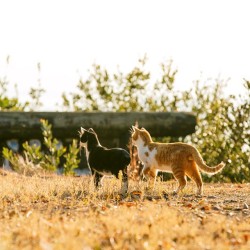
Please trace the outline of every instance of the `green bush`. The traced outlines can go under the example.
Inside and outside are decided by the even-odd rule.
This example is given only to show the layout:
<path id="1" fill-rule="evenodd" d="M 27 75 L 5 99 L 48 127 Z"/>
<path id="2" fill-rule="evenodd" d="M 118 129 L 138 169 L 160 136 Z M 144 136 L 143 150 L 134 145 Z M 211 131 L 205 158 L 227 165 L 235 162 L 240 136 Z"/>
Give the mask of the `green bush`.
<path id="1" fill-rule="evenodd" d="M 43 151 L 40 146 L 34 145 L 29 145 L 28 142 L 23 143 L 23 149 L 24 149 L 22 153 L 23 157 L 9 149 L 4 147 L 2 153 L 4 158 L 8 160 L 11 164 L 14 170 L 18 172 L 23 172 L 21 168 L 23 168 L 23 162 L 30 166 L 34 169 L 36 166 L 38 170 L 42 169 L 52 171 L 56 171 L 58 168 L 62 157 L 64 157 L 66 161 L 63 166 L 64 168 L 63 174 L 68 175 L 73 175 L 74 173 L 73 169 L 77 168 L 80 161 L 78 158 L 79 147 L 78 149 L 76 140 L 73 140 L 72 144 L 69 146 L 68 150 L 60 144 L 58 140 L 53 137 L 52 130 L 52 125 L 47 122 L 49 121 L 41 119 L 41 124 L 42 132 L 44 140 L 43 143 L 44 147 Z"/>
<path id="2" fill-rule="evenodd" d="M 7 96 L 7 87 L 9 83 L 8 82 L 6 78 L 7 77 L 2 78 L 4 79 L 0 78 L 0 111 L 11 111 L 9 110 L 18 111 L 23 111 L 28 105 L 27 101 L 25 104 L 21 104 L 18 98 L 17 97 L 11 98 Z"/>
<path id="3" fill-rule="evenodd" d="M 0 111 L 33 111 L 41 107 L 42 107 L 41 97 L 45 93 L 45 89 L 41 88 L 41 83 L 40 78 L 39 76 L 38 82 L 38 86 L 35 88 L 31 88 L 29 92 L 29 95 L 31 99 L 31 101 L 26 101 L 25 103 L 21 103 L 18 97 L 18 89 L 16 84 L 15 83 L 16 96 L 14 97 L 10 97 L 7 95 L 8 93 L 7 89 L 9 85 L 9 83 L 6 76 L 3 77 L 0 77 Z M 39 62 L 37 65 L 38 72 L 40 75 L 41 66 Z M 6 60 L 6 64 L 9 65 L 10 61 L 10 56 L 7 56 Z"/>
<path id="4" fill-rule="evenodd" d="M 203 157 L 209 165 L 215 165 L 222 161 L 226 162 L 226 166 L 222 172 L 212 177 L 204 177 L 208 180 L 219 181 L 219 180 L 237 182 L 245 182 L 250 181 L 250 129 L 250 85 L 249 81 L 245 81 L 244 85 L 245 89 L 245 96 L 238 96 L 232 95 L 226 98 L 223 94 L 225 88 L 221 82 L 217 82 L 213 85 L 207 85 L 201 86 L 197 84 L 194 92 L 192 110 L 197 116 L 197 125 L 196 132 L 192 135 L 186 138 L 186 141 L 195 144 L 202 153 Z"/>
<path id="5" fill-rule="evenodd" d="M 79 152 L 79 148 L 78 145 L 77 140 L 73 140 L 72 144 L 69 147 L 68 153 L 64 154 L 64 157 L 66 161 L 63 166 L 64 168 L 63 174 L 64 173 L 66 175 L 74 175 L 74 169 L 78 168 L 80 161 L 77 156 Z"/>

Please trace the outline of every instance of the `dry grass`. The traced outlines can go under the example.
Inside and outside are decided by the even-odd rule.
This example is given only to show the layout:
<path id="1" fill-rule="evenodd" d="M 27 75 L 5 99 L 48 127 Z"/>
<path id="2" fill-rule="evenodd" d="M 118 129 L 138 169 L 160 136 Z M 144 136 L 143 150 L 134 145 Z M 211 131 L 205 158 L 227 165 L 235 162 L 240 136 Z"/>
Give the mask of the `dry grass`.
<path id="1" fill-rule="evenodd" d="M 194 196 L 195 186 L 190 182 L 184 193 L 178 196 L 172 196 L 171 192 L 175 183 L 171 181 L 165 183 L 157 182 L 156 188 L 153 194 L 144 192 L 143 184 L 139 188 L 135 185 L 131 187 L 129 196 L 125 198 L 119 195 L 119 180 L 111 179 L 105 179 L 103 189 L 95 191 L 89 177 L 82 177 L 78 178 L 59 176 L 35 176 L 29 177 L 8 172 L 0 172 L 0 249 L 6 250 L 13 249 L 95 249 L 194 249 L 250 249 L 250 211 L 248 207 L 250 203 L 250 184 L 239 185 L 225 184 L 206 184 L 204 190 L 205 195 L 201 197 Z"/>

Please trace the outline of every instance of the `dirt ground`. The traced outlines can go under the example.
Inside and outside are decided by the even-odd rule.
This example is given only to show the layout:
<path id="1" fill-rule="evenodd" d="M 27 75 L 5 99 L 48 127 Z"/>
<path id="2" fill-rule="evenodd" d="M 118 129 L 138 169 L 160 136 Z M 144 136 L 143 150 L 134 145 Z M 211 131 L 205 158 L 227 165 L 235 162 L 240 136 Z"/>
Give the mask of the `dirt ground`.
<path id="1" fill-rule="evenodd" d="M 139 189 L 133 186 L 126 198 L 119 195 L 119 180 L 111 179 L 105 180 L 104 187 L 96 192 L 90 181 L 90 177 L 82 178 L 60 176 L 28 177 L 4 172 L 0 172 L 0 249 L 82 249 L 207 249 L 250 249 L 250 183 L 241 184 L 219 183 L 208 183 L 204 185 L 204 196 L 195 196 L 195 185 L 190 181 L 182 194 L 176 195 L 171 195 L 175 185 L 175 181 L 157 182 L 154 192 L 146 192 L 143 186 Z"/>

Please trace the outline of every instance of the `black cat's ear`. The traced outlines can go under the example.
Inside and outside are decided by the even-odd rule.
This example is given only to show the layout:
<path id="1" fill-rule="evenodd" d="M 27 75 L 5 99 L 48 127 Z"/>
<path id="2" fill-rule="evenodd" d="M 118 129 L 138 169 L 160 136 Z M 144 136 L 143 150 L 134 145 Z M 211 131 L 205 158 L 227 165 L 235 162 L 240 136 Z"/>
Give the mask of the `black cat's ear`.
<path id="1" fill-rule="evenodd" d="M 79 132 L 78 130 L 79 135 L 82 136 L 86 130 L 82 127 L 81 127 Z"/>
<path id="2" fill-rule="evenodd" d="M 96 132 L 92 129 L 94 128 L 89 128 L 89 130 L 87 131 L 95 133 Z"/>

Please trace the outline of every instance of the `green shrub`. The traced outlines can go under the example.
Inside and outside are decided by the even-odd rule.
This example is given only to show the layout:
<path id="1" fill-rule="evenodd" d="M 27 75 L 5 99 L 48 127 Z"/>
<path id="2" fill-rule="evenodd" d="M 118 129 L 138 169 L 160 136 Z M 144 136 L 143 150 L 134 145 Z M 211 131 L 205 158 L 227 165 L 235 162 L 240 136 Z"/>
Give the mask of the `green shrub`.
<path id="1" fill-rule="evenodd" d="M 46 149 L 40 164 L 44 169 L 56 171 L 58 167 L 60 162 L 61 156 L 65 153 L 66 149 L 66 148 L 61 145 L 57 139 L 53 137 L 52 130 L 52 125 L 47 122 L 49 121 L 42 119 L 41 120 L 42 128 L 42 132 L 44 140 L 43 142 Z"/>
<path id="2" fill-rule="evenodd" d="M 66 175 L 74 175 L 74 169 L 78 168 L 78 163 L 79 165 L 80 161 L 77 156 L 78 156 L 79 150 L 78 143 L 77 145 L 77 140 L 73 140 L 72 144 L 68 146 L 70 147 L 69 148 L 68 153 L 64 154 L 64 157 L 66 161 L 63 166 L 64 168 L 63 174 L 64 173 Z"/>
<path id="3" fill-rule="evenodd" d="M 19 160 L 18 155 L 11 150 L 8 150 L 10 149 L 4 147 L 2 151 L 2 153 L 3 157 L 9 161 L 12 165 L 12 168 L 16 171 L 18 171 L 19 167 Z"/>
<path id="4" fill-rule="evenodd" d="M 76 140 L 73 140 L 72 144 L 69 146 L 68 151 L 61 145 L 57 139 L 53 137 L 52 130 L 52 125 L 46 120 L 41 120 L 41 124 L 42 132 L 44 140 L 43 143 L 44 147 L 43 151 L 40 146 L 34 145 L 29 145 L 28 142 L 23 143 L 23 149 L 22 156 L 12 151 L 7 148 L 3 148 L 3 157 L 7 159 L 11 164 L 14 170 L 19 171 L 17 172 L 22 172 L 20 168 L 23 162 L 29 163 L 28 165 L 32 166 L 32 167 L 36 166 L 45 170 L 56 171 L 58 168 L 63 156 L 66 160 L 64 167 L 64 174 L 69 175 L 74 174 L 74 169 L 78 167 L 80 160 L 78 160 L 77 155 L 79 151 Z"/>
<path id="5" fill-rule="evenodd" d="M 250 82 L 245 80 L 244 87 L 246 91 L 244 96 L 238 96 L 232 95 L 226 98 L 223 94 L 224 89 L 223 85 L 219 82 L 211 86 L 206 85 L 202 87 L 197 84 L 195 90 L 195 94 L 193 98 L 194 103 L 191 110 L 197 115 L 197 126 L 196 131 L 193 135 L 186 138 L 186 141 L 194 143 L 202 153 L 203 157 L 209 165 L 215 165 L 222 161 L 226 162 L 226 166 L 222 172 L 212 177 L 204 177 L 208 180 L 218 181 L 220 180 L 236 182 L 245 182 L 250 181 L 250 126 Z"/>

